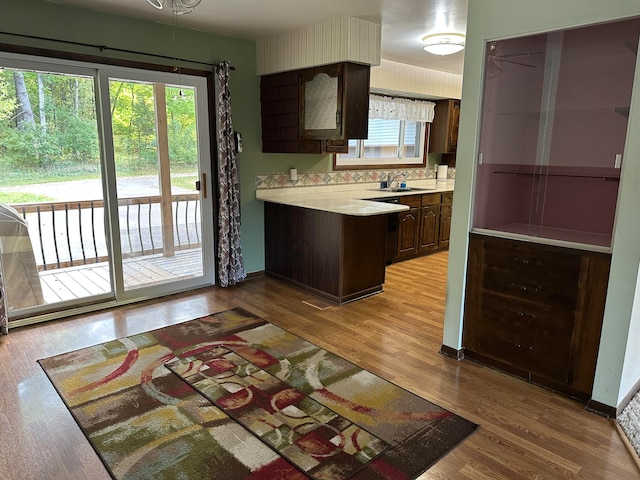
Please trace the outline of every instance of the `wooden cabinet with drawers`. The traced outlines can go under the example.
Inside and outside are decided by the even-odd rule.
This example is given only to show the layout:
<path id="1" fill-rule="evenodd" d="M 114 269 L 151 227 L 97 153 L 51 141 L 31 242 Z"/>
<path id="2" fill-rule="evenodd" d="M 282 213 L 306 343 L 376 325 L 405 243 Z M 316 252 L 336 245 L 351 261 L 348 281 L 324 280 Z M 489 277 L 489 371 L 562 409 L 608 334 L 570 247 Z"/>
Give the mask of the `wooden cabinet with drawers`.
<path id="1" fill-rule="evenodd" d="M 472 234 L 470 242 L 463 336 L 464 357 L 499 368 L 582 400 L 588 400 L 591 396 L 603 316 L 611 255 L 488 236 Z"/>
<path id="2" fill-rule="evenodd" d="M 409 206 L 410 210 L 398 213 L 398 230 L 396 255 L 394 261 L 410 258 L 417 255 L 431 253 L 448 247 L 451 213 L 451 207 L 453 192 L 431 193 L 419 195 L 412 195 L 400 197 L 399 202 Z"/>

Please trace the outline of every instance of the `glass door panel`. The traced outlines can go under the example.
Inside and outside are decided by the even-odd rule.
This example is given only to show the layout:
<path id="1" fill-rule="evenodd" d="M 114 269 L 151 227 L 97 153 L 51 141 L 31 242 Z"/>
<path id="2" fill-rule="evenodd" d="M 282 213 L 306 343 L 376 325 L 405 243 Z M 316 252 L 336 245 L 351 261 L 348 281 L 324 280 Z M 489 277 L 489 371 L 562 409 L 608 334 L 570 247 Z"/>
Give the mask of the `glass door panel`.
<path id="1" fill-rule="evenodd" d="M 113 299 L 110 257 L 106 240 L 104 202 L 94 76 L 92 71 L 67 67 L 56 72 L 57 66 L 3 59 L 0 70 L 0 137 L 2 141 L 0 160 L 0 248 L 10 320 L 36 313 L 44 313 L 87 302 L 89 298 Z"/>
<path id="2" fill-rule="evenodd" d="M 159 296 L 213 284 L 213 206 L 207 191 L 211 176 L 207 79 L 203 77 L 39 58 L 0 52 L 0 258 L 10 322 L 20 325 L 62 317 L 77 310 L 92 309 L 94 304 L 128 301 Z"/>
<path id="3" fill-rule="evenodd" d="M 199 163 L 198 122 L 196 103 L 196 88 L 192 86 L 179 87 L 164 83 L 110 78 L 109 83 L 113 145 L 115 168 L 120 249 L 122 258 L 122 278 L 124 291 L 157 286 L 191 279 L 196 281 L 205 277 L 203 246 L 202 198 L 205 193 L 196 189 L 197 182 L 202 185 Z"/>
<path id="4" fill-rule="evenodd" d="M 636 63 L 640 22 L 638 18 L 518 38 L 490 41 L 486 47 L 483 105 L 474 208 L 474 231 L 488 230 L 539 239 L 552 243 L 606 251 L 610 250 L 626 137 L 629 108 Z"/>

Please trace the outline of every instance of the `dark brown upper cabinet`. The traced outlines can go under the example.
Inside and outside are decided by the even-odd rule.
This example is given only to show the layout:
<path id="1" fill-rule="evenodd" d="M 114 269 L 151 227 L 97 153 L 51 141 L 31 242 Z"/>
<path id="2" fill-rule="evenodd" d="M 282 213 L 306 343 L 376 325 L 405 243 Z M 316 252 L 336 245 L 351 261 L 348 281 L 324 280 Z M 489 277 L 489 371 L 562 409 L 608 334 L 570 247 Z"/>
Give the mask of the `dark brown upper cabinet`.
<path id="1" fill-rule="evenodd" d="M 460 100 L 454 99 L 436 100 L 434 119 L 430 127 L 429 142 L 429 153 L 438 153 L 445 154 L 456 153 L 457 149 L 460 108 Z"/>
<path id="2" fill-rule="evenodd" d="M 300 137 L 306 139 L 327 139 L 334 140 L 368 138 L 369 82 L 369 66 L 350 63 L 341 63 L 307 69 L 300 72 L 300 95 L 299 99 L 300 125 Z"/>
<path id="3" fill-rule="evenodd" d="M 280 153 L 328 153 L 343 152 L 347 150 L 349 139 L 368 138 L 368 122 L 370 66 L 350 63 L 339 63 L 329 65 L 262 76 L 261 82 L 262 138 L 263 152 Z"/>

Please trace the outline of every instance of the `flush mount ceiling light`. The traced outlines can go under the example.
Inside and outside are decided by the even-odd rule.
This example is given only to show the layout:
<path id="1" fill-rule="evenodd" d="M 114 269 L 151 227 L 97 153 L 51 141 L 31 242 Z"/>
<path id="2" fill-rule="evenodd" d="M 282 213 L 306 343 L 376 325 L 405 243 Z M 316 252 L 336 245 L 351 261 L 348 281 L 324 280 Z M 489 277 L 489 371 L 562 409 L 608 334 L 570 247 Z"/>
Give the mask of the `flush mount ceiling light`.
<path id="1" fill-rule="evenodd" d="M 161 10 L 165 7 L 165 3 L 171 3 L 173 12 L 177 14 L 184 14 L 189 13 L 194 11 L 196 6 L 200 4 L 201 0 L 147 0 L 149 4 L 156 8 Z"/>
<path id="2" fill-rule="evenodd" d="M 428 35 L 422 38 L 422 41 L 424 45 L 424 50 L 435 55 L 450 55 L 458 52 L 464 49 L 465 36 L 463 34 L 455 33 L 442 33 L 438 34 L 434 34 Z"/>

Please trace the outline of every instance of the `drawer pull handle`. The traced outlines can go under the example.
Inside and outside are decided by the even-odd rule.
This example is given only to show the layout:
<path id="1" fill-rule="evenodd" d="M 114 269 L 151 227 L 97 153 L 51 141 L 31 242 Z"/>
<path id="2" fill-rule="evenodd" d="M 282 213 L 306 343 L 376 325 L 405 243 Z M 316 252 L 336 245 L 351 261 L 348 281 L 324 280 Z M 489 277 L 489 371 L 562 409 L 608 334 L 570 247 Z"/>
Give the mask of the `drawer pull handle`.
<path id="1" fill-rule="evenodd" d="M 533 350 L 533 347 L 531 346 L 525 346 L 521 344 L 517 343 L 515 344 L 517 348 L 525 348 L 523 349 Z"/>
<path id="2" fill-rule="evenodd" d="M 525 285 L 520 285 L 516 283 L 513 282 L 509 285 L 522 291 L 527 291 L 532 290 L 538 292 L 542 291 L 542 287 L 539 286 L 529 287 Z"/>
<path id="3" fill-rule="evenodd" d="M 542 266 L 543 262 L 539 260 L 535 259 L 531 259 L 518 257 L 514 257 L 513 259 L 514 261 L 525 265 L 532 264 L 536 265 L 537 266 Z"/>
<path id="4" fill-rule="evenodd" d="M 525 317 L 525 316 L 536 320 L 537 316 L 535 313 L 531 313 L 515 310 L 511 309 L 510 311 L 520 317 Z"/>

